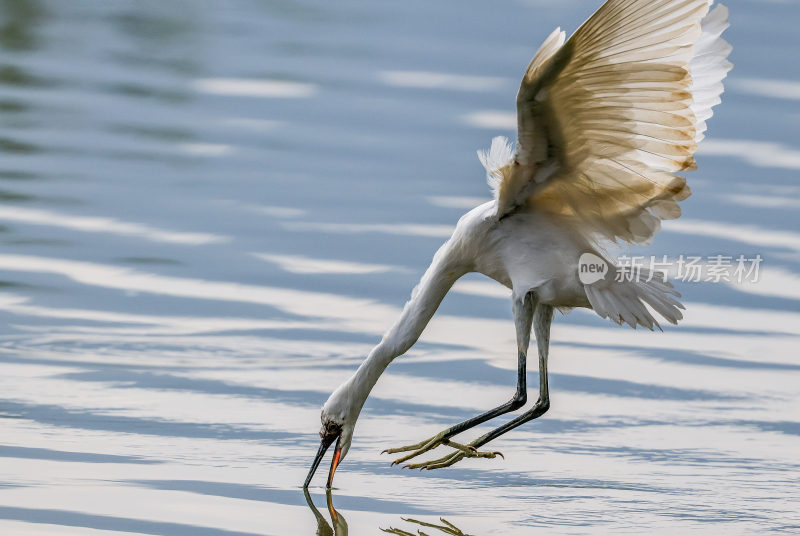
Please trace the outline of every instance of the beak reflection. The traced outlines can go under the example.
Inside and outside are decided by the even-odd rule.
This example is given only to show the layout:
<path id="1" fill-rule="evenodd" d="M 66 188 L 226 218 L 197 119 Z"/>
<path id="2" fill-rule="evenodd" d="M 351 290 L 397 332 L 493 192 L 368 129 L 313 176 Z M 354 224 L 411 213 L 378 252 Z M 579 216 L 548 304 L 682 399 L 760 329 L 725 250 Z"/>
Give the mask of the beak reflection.
<path id="1" fill-rule="evenodd" d="M 317 536 L 348 536 L 348 525 L 344 517 L 334 508 L 333 503 L 332 494 L 330 490 L 326 490 L 326 500 L 328 509 L 333 527 L 331 526 L 315 506 L 307 489 L 304 489 L 305 498 L 308 505 L 312 511 L 317 521 Z"/>

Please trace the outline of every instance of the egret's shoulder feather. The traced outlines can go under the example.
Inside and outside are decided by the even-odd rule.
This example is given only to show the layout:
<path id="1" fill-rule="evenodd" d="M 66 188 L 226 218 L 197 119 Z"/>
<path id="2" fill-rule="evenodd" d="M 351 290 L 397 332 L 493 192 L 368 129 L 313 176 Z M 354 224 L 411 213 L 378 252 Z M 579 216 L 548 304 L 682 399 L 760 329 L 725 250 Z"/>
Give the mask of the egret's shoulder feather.
<path id="1" fill-rule="evenodd" d="M 498 136 L 493 138 L 489 150 L 478 150 L 477 153 L 480 161 L 487 173 L 487 182 L 492 190 L 496 200 L 498 196 L 500 187 L 503 181 L 503 168 L 512 163 L 514 159 L 514 150 L 513 146 L 505 136 Z"/>

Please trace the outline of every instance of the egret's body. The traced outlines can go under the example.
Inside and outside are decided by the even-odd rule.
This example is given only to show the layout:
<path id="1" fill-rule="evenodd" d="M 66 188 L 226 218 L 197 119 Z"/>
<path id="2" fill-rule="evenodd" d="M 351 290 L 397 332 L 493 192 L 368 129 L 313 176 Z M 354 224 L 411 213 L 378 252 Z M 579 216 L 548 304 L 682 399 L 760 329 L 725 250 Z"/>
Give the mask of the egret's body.
<path id="1" fill-rule="evenodd" d="M 430 469 L 445 467 L 467 457 L 495 457 L 498 453 L 477 451 L 479 447 L 520 425 L 545 413 L 550 406 L 547 373 L 550 329 L 554 308 L 586 307 L 619 324 L 659 328 L 652 311 L 674 324 L 682 318 L 676 290 L 660 277 L 645 271 L 637 278 L 620 278 L 616 267 L 601 253 L 606 242 L 645 243 L 659 230 L 661 220 L 680 216 L 679 202 L 691 195 L 685 180 L 674 173 L 696 168 L 693 155 L 704 136 L 707 120 L 722 91 L 722 81 L 731 66 L 726 59 L 731 47 L 719 37 L 727 26 L 727 11 L 722 5 L 710 12 L 712 0 L 608 0 L 567 42 L 559 29 L 547 38 L 526 70 L 517 98 L 518 140 L 515 150 L 504 138 L 495 138 L 489 151 L 479 154 L 496 198 L 470 211 L 460 219 L 451 238 L 439 249 L 401 314 L 356 372 L 329 397 L 322 410 L 321 446 L 307 478 L 307 486 L 328 446 L 337 441 L 328 481 L 330 487 L 335 469 L 348 452 L 358 414 L 371 390 L 389 363 L 414 345 L 455 280 L 470 272 L 479 272 L 510 288 L 518 351 L 517 390 L 508 402 L 418 443 L 387 452 L 410 452 L 394 462 L 403 462 L 444 444 L 455 448 L 451 455 L 410 466 Z M 532 408 L 467 445 L 453 442 L 452 436 L 527 404 L 526 362 L 532 327 L 538 348 L 539 394 Z M 579 277 L 579 260 L 586 253 L 607 264 L 608 273 L 590 282 Z"/>
<path id="2" fill-rule="evenodd" d="M 574 233 L 566 223 L 536 212 L 518 212 L 500 221 L 494 221 L 491 216 L 496 213 L 496 201 L 491 201 L 472 210 L 461 219 L 451 241 L 460 246 L 451 254 L 463 257 L 456 263 L 462 266 L 472 266 L 469 271 L 481 273 L 497 281 L 521 295 L 535 289 L 539 303 L 562 307 L 590 307 L 583 284 L 579 281 L 577 260 L 583 252 L 590 252 L 600 255 L 581 235 Z"/>

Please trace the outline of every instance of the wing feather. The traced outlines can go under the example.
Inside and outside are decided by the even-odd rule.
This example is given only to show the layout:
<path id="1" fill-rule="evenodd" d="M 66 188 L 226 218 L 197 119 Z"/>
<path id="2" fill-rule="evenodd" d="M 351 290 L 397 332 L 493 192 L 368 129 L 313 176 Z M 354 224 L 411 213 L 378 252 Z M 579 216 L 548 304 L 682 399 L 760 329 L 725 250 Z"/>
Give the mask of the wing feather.
<path id="1" fill-rule="evenodd" d="M 727 25 L 727 9 L 720 5 L 709 13 L 712 0 L 609 0 L 566 41 L 559 28 L 548 37 L 527 68 L 517 97 L 518 141 L 515 157 L 489 171 L 496 178 L 497 216 L 502 217 L 522 206 L 555 213 L 576 220 L 577 226 L 588 238 L 646 242 L 658 231 L 660 220 L 679 217 L 678 202 L 691 195 L 684 179 L 673 173 L 696 168 L 694 156 L 713 108 L 720 100 L 723 79 L 732 66 L 726 59 L 731 47 L 720 38 Z"/>

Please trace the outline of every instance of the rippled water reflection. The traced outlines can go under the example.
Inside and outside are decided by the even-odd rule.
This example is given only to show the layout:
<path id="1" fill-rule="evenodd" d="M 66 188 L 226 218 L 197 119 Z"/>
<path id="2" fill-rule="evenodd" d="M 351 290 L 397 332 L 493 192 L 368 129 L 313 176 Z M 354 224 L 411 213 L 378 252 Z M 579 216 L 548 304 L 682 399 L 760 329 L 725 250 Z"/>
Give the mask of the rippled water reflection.
<path id="1" fill-rule="evenodd" d="M 522 68 L 552 27 L 575 28 L 600 1 L 469 3 L 257 2 L 134 2 L 5 0 L 0 8 L 0 530 L 9 534 L 152 534 L 189 535 L 439 533 L 489 534 L 568 533 L 800 532 L 800 388 L 800 224 L 798 68 L 797 4 L 743 1 L 731 6 L 734 72 L 703 146 L 683 219 L 668 224 L 645 255 L 763 255 L 763 275 L 759 284 L 682 284 L 688 312 L 683 326 L 656 334 L 620 329 L 581 311 L 556 319 L 552 339 L 552 410 L 543 418 L 497 442 L 507 460 L 469 460 L 444 471 L 421 473 L 392 469 L 380 450 L 419 439 L 504 401 L 514 389 L 515 346 L 507 291 L 484 278 L 470 277 L 455 286 L 417 347 L 390 367 L 365 407 L 350 454 L 337 475 L 337 489 L 327 497 L 318 486 L 306 498 L 300 487 L 318 443 L 319 406 L 376 343 L 461 213 L 489 196 L 474 152 L 496 134 L 513 135 L 513 98 Z"/>

